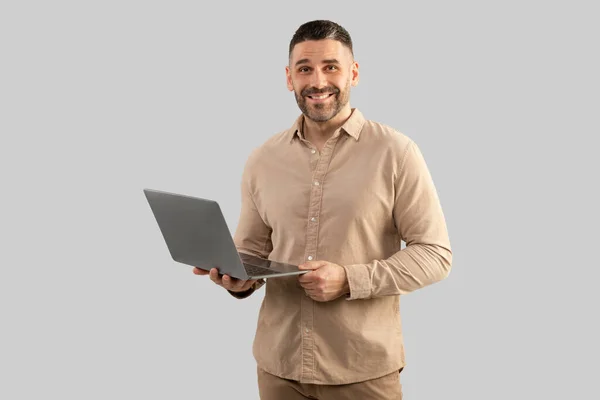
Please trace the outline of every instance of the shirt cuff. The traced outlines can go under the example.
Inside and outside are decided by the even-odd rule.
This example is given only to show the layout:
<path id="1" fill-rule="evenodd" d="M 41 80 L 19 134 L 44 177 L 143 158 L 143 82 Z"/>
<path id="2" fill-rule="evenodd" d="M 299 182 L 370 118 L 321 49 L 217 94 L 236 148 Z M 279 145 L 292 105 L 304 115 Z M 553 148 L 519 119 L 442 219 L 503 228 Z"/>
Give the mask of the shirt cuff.
<path id="1" fill-rule="evenodd" d="M 244 299 L 248 297 L 265 284 L 265 280 L 264 279 L 260 279 L 252 285 L 249 289 L 243 292 L 235 292 L 228 290 L 227 291 L 234 297 L 238 299 Z"/>
<path id="2" fill-rule="evenodd" d="M 370 272 L 366 264 L 355 264 L 353 265 L 343 266 L 346 272 L 347 279 L 350 293 L 346 296 L 346 300 L 366 299 L 371 296 Z"/>

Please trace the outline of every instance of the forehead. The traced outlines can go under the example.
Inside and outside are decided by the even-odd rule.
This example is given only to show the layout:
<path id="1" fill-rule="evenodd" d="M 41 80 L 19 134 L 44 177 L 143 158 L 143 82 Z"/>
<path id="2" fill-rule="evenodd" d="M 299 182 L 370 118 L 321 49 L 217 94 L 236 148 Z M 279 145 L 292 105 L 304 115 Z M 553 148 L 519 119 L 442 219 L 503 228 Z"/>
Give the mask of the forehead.
<path id="1" fill-rule="evenodd" d="M 322 40 L 314 40 L 306 41 L 296 44 L 291 54 L 290 63 L 292 65 L 299 60 L 306 59 L 313 63 L 317 63 L 323 60 L 332 59 L 344 60 L 350 57 L 350 50 L 339 41 L 330 39 L 326 39 Z"/>

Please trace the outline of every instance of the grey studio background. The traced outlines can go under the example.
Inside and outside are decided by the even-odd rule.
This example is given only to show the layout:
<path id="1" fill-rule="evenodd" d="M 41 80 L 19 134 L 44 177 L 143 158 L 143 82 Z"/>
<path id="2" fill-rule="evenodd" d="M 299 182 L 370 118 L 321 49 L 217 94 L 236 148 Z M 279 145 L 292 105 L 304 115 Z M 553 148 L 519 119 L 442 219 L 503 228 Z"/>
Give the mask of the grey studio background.
<path id="1" fill-rule="evenodd" d="M 300 111 L 285 86 L 288 41 L 299 24 L 317 18 L 333 19 L 349 29 L 362 77 L 350 100 L 369 118 L 392 126 L 413 138 L 424 153 L 440 195 L 454 250 L 454 267 L 448 280 L 402 298 L 402 313 L 408 364 L 402 375 L 405 399 L 532 399 L 597 398 L 598 350 L 598 142 L 599 80 L 597 7 L 592 1 L 416 2 L 224 2 L 166 1 L 40 2 L 3 1 L 0 6 L 0 199 L 0 399 L 258 399 L 255 364 L 250 351 L 263 290 L 240 302 L 188 268 L 172 262 L 141 190 L 146 187 L 217 199 L 233 232 L 238 221 L 240 176 L 248 153 L 272 135 L 289 127 Z"/>

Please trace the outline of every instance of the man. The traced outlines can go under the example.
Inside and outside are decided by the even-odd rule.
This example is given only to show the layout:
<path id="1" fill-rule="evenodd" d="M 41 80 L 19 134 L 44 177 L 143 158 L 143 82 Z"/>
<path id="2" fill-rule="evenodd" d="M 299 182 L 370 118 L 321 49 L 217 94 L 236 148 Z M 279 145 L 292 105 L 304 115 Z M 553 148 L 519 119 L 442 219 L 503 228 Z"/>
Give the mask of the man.
<path id="1" fill-rule="evenodd" d="M 206 275 L 241 300 L 265 285 L 265 296 L 260 310 L 253 350 L 257 362 L 259 392 L 262 400 L 323 399 L 402 399 L 399 375 L 405 365 L 404 350 L 399 305 L 400 296 L 442 280 L 450 273 L 452 255 L 446 225 L 437 193 L 421 152 L 411 139 L 387 126 L 366 119 L 358 109 L 349 107 L 350 88 L 359 82 L 358 64 L 354 59 L 352 42 L 347 30 L 334 22 L 318 20 L 301 25 L 291 40 L 286 71 L 288 89 L 294 92 L 301 114 L 291 128 L 273 136 L 251 154 L 243 171 L 241 215 L 234 238 L 238 251 L 297 265 L 311 271 L 300 276 L 244 281 L 219 276 L 216 269 L 209 271 L 194 269 L 197 275 Z M 402 239 L 407 247 L 401 249 Z"/>

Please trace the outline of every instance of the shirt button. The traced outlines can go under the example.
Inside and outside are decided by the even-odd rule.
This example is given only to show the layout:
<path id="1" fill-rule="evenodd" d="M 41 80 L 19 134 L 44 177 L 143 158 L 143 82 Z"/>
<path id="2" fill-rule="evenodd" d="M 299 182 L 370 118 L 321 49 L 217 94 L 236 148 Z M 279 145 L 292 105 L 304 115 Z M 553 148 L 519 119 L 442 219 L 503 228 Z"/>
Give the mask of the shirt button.
<path id="1" fill-rule="evenodd" d="M 316 152 L 315 148 L 314 150 L 313 148 L 311 151 L 312 154 L 315 154 Z"/>
<path id="2" fill-rule="evenodd" d="M 314 184 L 315 186 L 319 186 L 320 183 L 317 181 L 315 181 Z"/>
<path id="3" fill-rule="evenodd" d="M 305 332 L 308 333 L 309 333 L 309 329 L 307 328 L 305 328 Z"/>
<path id="4" fill-rule="evenodd" d="M 313 256 L 308 256 L 307 259 L 310 260 L 308 261 L 313 260 Z"/>
<path id="5" fill-rule="evenodd" d="M 313 216 L 311 219 L 312 222 L 315 222 L 316 220 L 315 216 L 314 218 Z"/>

